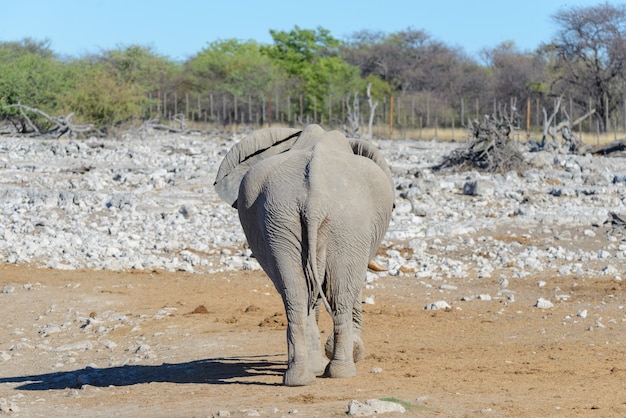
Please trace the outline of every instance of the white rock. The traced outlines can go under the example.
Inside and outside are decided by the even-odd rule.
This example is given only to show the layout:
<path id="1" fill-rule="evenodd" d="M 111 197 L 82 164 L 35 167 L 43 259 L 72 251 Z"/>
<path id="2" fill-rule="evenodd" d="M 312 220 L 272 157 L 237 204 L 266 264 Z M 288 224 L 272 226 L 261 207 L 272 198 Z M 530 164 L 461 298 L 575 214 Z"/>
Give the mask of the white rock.
<path id="1" fill-rule="evenodd" d="M 2 293 L 5 294 L 13 293 L 15 290 L 15 286 L 11 285 L 4 285 L 2 289 Z"/>
<path id="2" fill-rule="evenodd" d="M 585 309 L 582 309 L 577 311 L 577 316 L 584 319 L 585 318 L 587 317 L 588 313 L 589 312 Z"/>
<path id="3" fill-rule="evenodd" d="M 61 327 L 55 324 L 47 324 L 39 333 L 40 335 L 45 337 L 46 336 L 57 333 L 62 332 Z"/>
<path id="4" fill-rule="evenodd" d="M 93 343 L 90 341 L 86 340 L 84 341 L 80 341 L 73 343 L 64 345 L 57 347 L 55 351 L 63 352 L 66 351 L 82 351 L 91 350 L 93 347 Z"/>
<path id="5" fill-rule="evenodd" d="M 543 298 L 539 298 L 534 306 L 541 309 L 546 309 L 553 308 L 554 306 L 554 304 L 552 302 L 548 300 Z"/>
<path id="6" fill-rule="evenodd" d="M 375 297 L 374 295 L 370 295 L 370 296 L 365 297 L 363 301 L 364 304 L 372 305 L 375 304 Z"/>
<path id="7" fill-rule="evenodd" d="M 3 414 L 9 414 L 16 413 L 20 411 L 20 409 L 15 403 L 4 398 L 0 398 L 0 413 Z"/>
<path id="8" fill-rule="evenodd" d="M 397 412 L 402 413 L 406 412 L 406 409 L 400 404 L 395 402 L 385 401 L 377 399 L 370 399 L 364 403 L 354 400 L 350 401 L 348 405 L 347 412 L 349 415 L 356 416 L 371 416 L 377 414 L 384 414 Z"/>
<path id="9" fill-rule="evenodd" d="M 439 301 L 433 302 L 429 304 L 424 307 L 424 310 L 432 310 L 447 309 L 451 309 L 451 306 L 445 301 L 441 300 Z"/>

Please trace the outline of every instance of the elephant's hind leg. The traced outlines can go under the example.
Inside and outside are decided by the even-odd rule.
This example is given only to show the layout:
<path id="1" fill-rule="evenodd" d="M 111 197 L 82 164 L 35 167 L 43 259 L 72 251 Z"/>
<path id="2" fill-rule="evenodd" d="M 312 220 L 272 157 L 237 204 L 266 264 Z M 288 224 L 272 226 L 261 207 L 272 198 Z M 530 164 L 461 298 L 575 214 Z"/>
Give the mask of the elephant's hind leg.
<path id="1" fill-rule="evenodd" d="M 287 268 L 282 264 L 281 275 L 289 274 L 289 285 L 282 286 L 283 298 L 288 322 L 287 333 L 288 357 L 288 368 L 284 376 L 284 384 L 288 386 L 303 386 L 315 383 L 315 375 L 310 362 L 310 321 L 315 319 L 314 313 L 310 313 L 308 307 L 308 296 L 305 285 L 300 286 L 300 282 L 304 284 L 304 276 L 301 270 Z M 281 286 L 279 281 L 277 288 Z M 319 345 L 319 336 L 317 344 Z"/>
<path id="2" fill-rule="evenodd" d="M 331 359 L 325 370 L 324 376 L 334 378 L 342 378 L 355 376 L 357 374 L 353 354 L 353 327 L 351 310 L 345 313 L 336 313 L 334 317 L 334 351 Z"/>
<path id="3" fill-rule="evenodd" d="M 362 292 L 359 292 L 359 295 L 354 304 L 352 320 L 353 324 L 353 359 L 355 363 L 359 362 L 364 357 L 365 349 L 363 341 L 361 337 L 362 321 Z M 325 353 L 327 358 L 332 359 L 335 348 L 334 333 L 330 333 L 325 344 Z"/>
<path id="4" fill-rule="evenodd" d="M 320 305 L 321 299 L 318 299 L 313 309 L 309 313 L 308 317 L 307 338 L 309 361 L 311 371 L 316 374 L 321 374 L 325 369 L 328 362 L 322 353 L 320 333 L 319 331 L 318 322 L 320 310 Z"/>
<path id="5" fill-rule="evenodd" d="M 307 335 L 307 324 L 308 320 L 306 311 L 299 313 L 292 312 L 287 314 L 288 320 L 287 338 L 288 346 L 288 367 L 283 379 L 283 383 L 287 386 L 301 386 L 310 385 L 315 383 L 315 375 L 310 366 L 308 349 L 306 341 Z"/>

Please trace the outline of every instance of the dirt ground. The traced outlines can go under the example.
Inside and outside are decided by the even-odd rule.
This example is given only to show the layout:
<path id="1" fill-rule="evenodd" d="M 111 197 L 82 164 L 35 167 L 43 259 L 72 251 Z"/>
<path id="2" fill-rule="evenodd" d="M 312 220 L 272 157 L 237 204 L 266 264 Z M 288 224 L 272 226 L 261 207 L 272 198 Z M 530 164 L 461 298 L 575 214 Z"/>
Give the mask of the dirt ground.
<path id="1" fill-rule="evenodd" d="M 533 417 L 543 416 L 584 417 L 626 416 L 626 284 L 607 277 L 565 277 L 550 273 L 510 281 L 509 291 L 515 293 L 515 301 L 497 295 L 498 276 L 472 283 L 472 292 L 490 292 L 493 300 L 460 301 L 466 291 L 460 278 L 454 291 L 419 285 L 416 278 L 384 277 L 364 295 L 375 295 L 375 303 L 364 305 L 366 357 L 357 364 L 358 376 L 350 379 L 318 379 L 314 386 L 289 388 L 280 385 L 286 364 L 285 319 L 280 299 L 264 273 L 257 271 L 210 274 L 41 270 L 22 266 L 0 265 L 0 408 L 8 416 L 86 416 L 181 417 L 240 416 L 284 416 L 321 417 L 344 416 L 348 401 L 387 398 L 405 402 L 409 409 L 403 416 L 498 416 Z M 538 296 L 537 281 L 542 280 L 549 282 L 543 292 L 548 299 L 554 292 L 570 295 L 548 310 L 532 307 Z M 452 310 L 423 310 L 426 303 L 444 299 L 452 303 Z M 322 316 L 323 339 L 331 329 L 328 315 Z M 585 309 L 589 315 L 576 316 Z"/>

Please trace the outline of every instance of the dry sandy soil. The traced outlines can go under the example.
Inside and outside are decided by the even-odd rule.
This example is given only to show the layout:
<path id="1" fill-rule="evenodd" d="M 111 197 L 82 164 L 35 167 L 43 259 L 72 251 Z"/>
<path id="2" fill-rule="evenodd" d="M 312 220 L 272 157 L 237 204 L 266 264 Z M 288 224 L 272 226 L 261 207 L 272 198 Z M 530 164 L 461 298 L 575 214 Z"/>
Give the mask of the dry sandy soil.
<path id="1" fill-rule="evenodd" d="M 440 290 L 416 285 L 416 278 L 383 277 L 369 293 L 375 295 L 375 303 L 364 305 L 366 357 L 357 364 L 358 376 L 350 379 L 318 379 L 314 386 L 289 388 L 280 385 L 286 364 L 285 319 L 280 299 L 265 275 L 260 271 L 207 274 L 46 270 L 0 264 L 0 370 L 0 416 L 90 416 L 177 417 L 236 416 L 277 416 L 328 417 L 345 415 L 348 401 L 387 398 L 403 401 L 409 409 L 403 416 L 504 416 L 527 417 L 550 416 L 626 416 L 626 311 L 626 283 L 606 277 L 561 276 L 549 271 L 510 282 L 509 290 L 515 294 L 515 302 L 496 296 L 498 275 L 472 283 L 472 291 L 494 294 L 492 301 L 473 300 L 461 303 L 465 278 L 457 281 L 458 290 Z M 557 302 L 551 310 L 532 307 L 538 295 L 537 281 L 548 280 L 545 297 L 556 292 L 570 295 L 565 304 Z M 422 309 L 429 302 L 442 299 L 453 301 L 452 309 L 431 311 Z M 325 337 L 331 328 L 326 314 L 320 323 Z M 575 313 L 587 309 L 592 313 L 585 317 Z"/>

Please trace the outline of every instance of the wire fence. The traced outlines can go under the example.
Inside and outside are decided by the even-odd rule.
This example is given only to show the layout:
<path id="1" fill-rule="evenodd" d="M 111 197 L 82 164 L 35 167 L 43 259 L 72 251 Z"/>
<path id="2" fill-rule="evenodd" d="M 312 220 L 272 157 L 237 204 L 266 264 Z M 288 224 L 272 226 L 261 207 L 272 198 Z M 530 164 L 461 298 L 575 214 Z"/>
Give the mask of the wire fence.
<path id="1" fill-rule="evenodd" d="M 187 121 L 223 127 L 246 125 L 255 127 L 270 126 L 274 124 L 297 126 L 315 123 L 339 130 L 349 124 L 347 119 L 350 111 L 358 113 L 360 132 L 364 132 L 368 127 L 370 108 L 365 97 L 358 98 L 358 106 L 354 107 L 354 97 L 339 97 L 330 95 L 321 100 L 283 94 L 239 96 L 221 92 L 210 92 L 202 94 L 189 93 L 181 97 L 175 93 L 157 93 L 149 102 L 146 117 L 158 116 L 170 120 L 177 115 L 183 115 Z M 377 137 L 391 137 L 458 140 L 465 140 L 468 136 L 467 127 L 474 121 L 480 121 L 484 116 L 504 113 L 509 116 L 515 128 L 512 136 L 517 140 L 541 137 L 545 127 L 544 111 L 548 116 L 554 111 L 556 99 L 527 98 L 523 100 L 512 98 L 506 101 L 462 98 L 452 102 L 426 92 L 398 97 L 390 96 L 378 101 L 373 120 L 372 134 Z M 586 118 L 571 129 L 587 143 L 605 142 L 611 138 L 616 139 L 626 133 L 626 103 L 622 114 L 615 112 L 600 123 L 597 115 Z M 555 125 L 567 118 L 571 121 L 575 121 L 590 110 L 590 106 L 583 108 L 574 104 L 573 100 L 564 98 L 559 112 L 553 121 Z M 604 133 L 602 126 L 608 126 Z"/>

